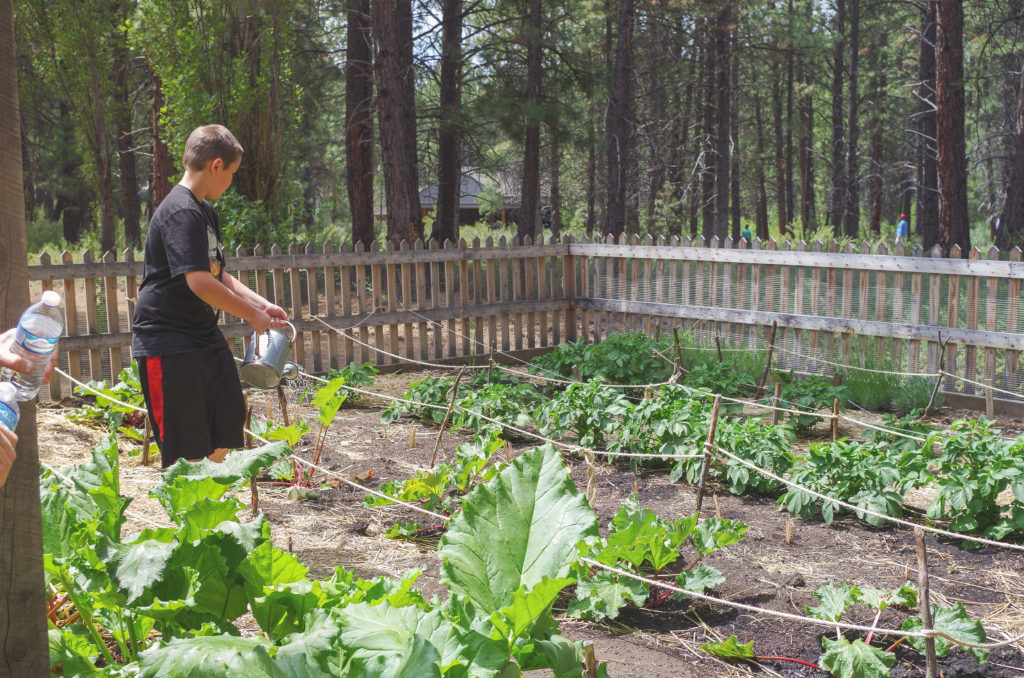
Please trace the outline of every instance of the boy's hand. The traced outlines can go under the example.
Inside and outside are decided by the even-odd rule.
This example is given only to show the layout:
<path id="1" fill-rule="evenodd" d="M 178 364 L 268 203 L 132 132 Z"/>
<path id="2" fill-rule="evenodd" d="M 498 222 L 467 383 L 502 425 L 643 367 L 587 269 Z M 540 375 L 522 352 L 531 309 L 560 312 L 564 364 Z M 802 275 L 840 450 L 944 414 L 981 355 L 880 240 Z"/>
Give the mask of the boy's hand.
<path id="1" fill-rule="evenodd" d="M 272 319 L 281 321 L 286 323 L 289 319 L 287 312 L 280 307 L 268 302 L 264 310 Z"/>
<path id="2" fill-rule="evenodd" d="M 17 330 L 14 327 L 0 334 L 0 367 L 6 367 L 27 374 L 33 370 L 33 366 L 31 362 L 15 354 L 11 350 Z"/>

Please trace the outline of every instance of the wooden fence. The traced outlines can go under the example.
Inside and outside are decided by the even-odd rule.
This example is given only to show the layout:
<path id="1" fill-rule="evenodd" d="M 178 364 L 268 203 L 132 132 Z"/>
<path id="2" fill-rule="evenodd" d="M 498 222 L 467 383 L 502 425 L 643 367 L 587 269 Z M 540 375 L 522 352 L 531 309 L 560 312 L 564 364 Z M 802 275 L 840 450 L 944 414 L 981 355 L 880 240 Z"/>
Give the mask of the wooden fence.
<path id="1" fill-rule="evenodd" d="M 318 373 L 353 362 L 372 361 L 384 367 L 410 361 L 487 360 L 491 355 L 549 347 L 582 336 L 595 343 L 615 330 L 638 329 L 655 332 L 682 327 L 693 340 L 707 345 L 720 336 L 733 348 L 766 349 L 766 328 L 776 325 L 777 360 L 787 367 L 828 374 L 839 363 L 862 363 L 899 372 L 957 375 L 1011 392 L 1013 400 L 1022 394 L 1018 361 L 1024 346 L 1019 309 L 1024 268 L 1019 248 L 1000 261 L 997 252 L 972 251 L 967 259 L 926 256 L 920 249 L 905 251 L 903 245 L 837 252 L 834 244 L 743 243 L 624 238 L 611 240 L 508 243 L 504 240 L 440 245 L 436 242 L 364 247 L 291 245 L 288 252 L 238 249 L 227 265 L 244 283 L 289 311 L 300 334 L 293 358 L 306 371 Z M 43 288 L 63 293 L 69 328 L 61 343 L 61 364 L 75 379 L 109 379 L 130 361 L 130 323 L 143 266 L 127 250 L 119 262 L 110 252 L 97 262 L 86 252 L 78 262 L 67 252 L 57 264 L 44 255 L 28 272 L 35 296 Z M 241 356 L 252 330 L 238 318 L 226 317 L 222 328 Z M 948 392 L 974 393 L 977 387 L 948 375 L 942 387 Z M 49 394 L 55 398 L 71 390 L 55 378 Z"/>

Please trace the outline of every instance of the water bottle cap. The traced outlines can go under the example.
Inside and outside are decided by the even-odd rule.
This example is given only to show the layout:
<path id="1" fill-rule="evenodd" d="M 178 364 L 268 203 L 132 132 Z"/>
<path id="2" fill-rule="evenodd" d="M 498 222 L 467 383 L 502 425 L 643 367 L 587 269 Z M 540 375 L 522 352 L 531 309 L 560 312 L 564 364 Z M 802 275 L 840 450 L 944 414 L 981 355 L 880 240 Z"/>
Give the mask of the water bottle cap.
<path id="1" fill-rule="evenodd" d="M 43 292 L 41 300 L 46 305 L 53 307 L 60 307 L 62 300 L 60 294 L 52 290 L 48 290 Z"/>

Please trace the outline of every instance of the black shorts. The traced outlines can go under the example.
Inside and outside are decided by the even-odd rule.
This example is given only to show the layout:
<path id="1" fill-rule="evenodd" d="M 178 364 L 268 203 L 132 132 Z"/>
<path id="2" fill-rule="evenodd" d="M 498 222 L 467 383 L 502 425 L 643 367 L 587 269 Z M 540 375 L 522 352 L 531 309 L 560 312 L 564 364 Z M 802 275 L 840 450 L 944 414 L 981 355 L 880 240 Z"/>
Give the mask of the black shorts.
<path id="1" fill-rule="evenodd" d="M 137 358 L 140 380 L 155 439 L 161 451 L 162 465 L 165 469 L 181 458 L 193 460 L 206 457 L 219 448 L 242 448 L 245 405 L 235 361 L 226 343 L 220 342 L 214 346 L 186 353 Z"/>

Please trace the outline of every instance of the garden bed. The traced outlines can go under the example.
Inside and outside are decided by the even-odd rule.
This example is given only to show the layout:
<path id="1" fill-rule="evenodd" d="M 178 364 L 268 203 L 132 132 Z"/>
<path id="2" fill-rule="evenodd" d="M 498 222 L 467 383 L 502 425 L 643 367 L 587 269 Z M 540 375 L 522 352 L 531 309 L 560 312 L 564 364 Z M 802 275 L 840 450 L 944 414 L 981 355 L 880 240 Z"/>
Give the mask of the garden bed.
<path id="1" fill-rule="evenodd" d="M 901 527 L 873 527 L 849 514 L 840 515 L 828 526 L 818 518 L 804 521 L 780 511 L 774 499 L 782 493 L 731 495 L 726 485 L 711 485 L 703 512 L 748 525 L 745 539 L 709 555 L 703 562 L 718 569 L 726 578 L 709 592 L 727 600 L 798 615 L 818 601 L 813 592 L 821 585 L 843 583 L 891 590 L 917 577 L 913 534 Z M 788 662 L 766 661 L 758 668 L 726 663 L 705 653 L 699 646 L 736 636 L 741 644 L 753 640 L 756 654 L 817 661 L 822 652 L 821 636 L 836 636 L 828 629 L 693 600 L 668 600 L 650 609 L 626 606 L 615 620 L 589 622 L 565 616 L 567 599 L 554 606 L 564 637 L 593 640 L 598 658 L 608 662 L 608 676 L 724 676 L 754 673 L 788 676 L 825 676 L 826 672 Z M 410 568 L 426 568 L 415 584 L 426 596 L 447 594 L 439 581 L 438 532 L 429 528 L 410 540 L 389 539 L 383 535 L 397 521 L 422 519 L 403 507 L 364 508 L 364 493 L 320 471 L 314 475 L 315 498 L 291 500 L 285 485 L 260 484 L 259 503 L 272 527 L 272 542 L 307 565 L 313 578 L 327 578 L 339 565 L 366 579 L 379 576 L 398 578 Z M 320 465 L 331 473 L 373 489 L 410 477 L 430 466 L 439 427 L 406 417 L 384 426 L 380 415 L 387 401 L 362 397 L 340 410 L 327 432 Z M 970 552 L 951 539 L 927 537 L 933 603 L 949 607 L 958 601 L 989 630 L 989 642 L 1024 634 L 1024 560 L 1018 552 L 987 546 Z M 641 506 L 668 520 L 694 512 L 695 486 L 682 482 L 672 483 L 665 471 L 632 470 L 623 463 L 596 466 L 594 504 L 603 535 L 621 504 L 635 491 Z M 86 460 L 88 445 L 102 438 L 102 431 L 65 419 L 71 400 L 40 411 L 40 458 L 54 467 Z M 146 494 L 161 481 L 157 466 L 142 466 L 135 456 L 121 462 L 121 494 L 133 497 L 124 533 L 135 532 L 158 525 L 170 525 L 162 508 Z M 1024 669 L 1020 645 L 993 650 L 987 664 L 981 665 L 959 648 L 938 664 L 946 678 L 973 676 L 1018 676 Z M 923 675 L 923 657 L 905 644 L 897 648 L 893 676 Z M 373 391 L 401 398 L 411 382 L 425 374 L 378 376 Z M 311 406 L 296 403 L 306 382 L 288 387 L 290 417 L 313 422 L 317 413 Z M 471 441 L 472 435 L 443 432 L 437 461 L 452 461 L 457 446 Z M 279 418 L 276 398 L 258 391 L 249 394 L 256 413 Z M 578 488 L 588 487 L 587 465 L 572 454 L 565 459 Z M 875 612 L 860 604 L 851 607 L 842 621 L 871 625 Z M 299 458 L 312 458 L 315 432 L 306 435 L 293 449 Z M 942 427 L 964 414 L 938 408 L 929 420 Z M 881 627 L 897 627 L 907 613 L 888 610 L 878 619 Z M 513 441 L 505 454 L 513 458 L 533 446 L 525 441 Z M 259 634 L 259 627 L 241 618 L 242 634 Z M 998 422 L 1007 434 L 1019 430 L 1019 422 Z M 251 499 L 248 489 L 235 495 L 248 506 Z M 795 449 L 805 449 L 812 437 L 797 439 Z M 860 433 L 846 426 L 842 434 Z"/>

